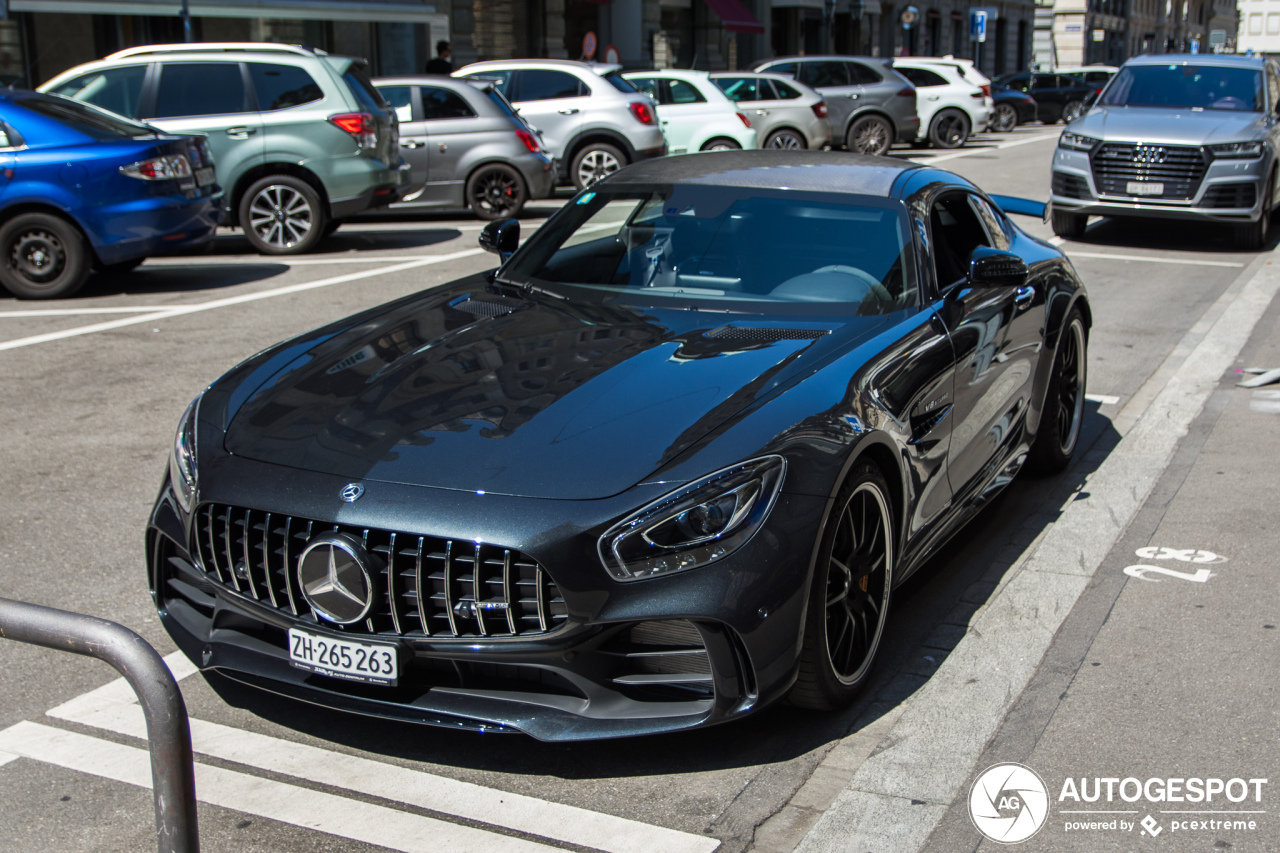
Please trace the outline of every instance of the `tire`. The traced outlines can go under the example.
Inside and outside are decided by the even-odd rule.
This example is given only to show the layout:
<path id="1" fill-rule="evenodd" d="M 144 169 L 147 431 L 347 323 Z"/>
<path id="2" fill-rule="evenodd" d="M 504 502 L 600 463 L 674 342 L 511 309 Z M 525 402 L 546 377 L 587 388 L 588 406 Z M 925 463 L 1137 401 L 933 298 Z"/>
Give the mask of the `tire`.
<path id="1" fill-rule="evenodd" d="M 74 225 L 58 217 L 40 213 L 27 213 L 14 217 L 0 228 L 0 283 L 16 297 L 26 299 L 51 299 L 71 296 L 83 286 L 88 277 L 91 265 L 90 252 L 82 235 Z"/>
<path id="2" fill-rule="evenodd" d="M 723 137 L 718 138 L 714 138 L 703 144 L 699 151 L 711 151 L 740 150 L 742 146 L 734 140 Z"/>
<path id="3" fill-rule="evenodd" d="M 245 235 L 256 250 L 263 254 L 276 255 L 305 253 L 313 249 L 324 237 L 329 217 L 320 196 L 312 186 L 302 179 L 289 175 L 278 174 L 265 177 L 251 185 L 240 200 L 238 220 Z"/>
<path id="4" fill-rule="evenodd" d="M 797 131 L 789 129 L 781 129 L 772 133 L 767 137 L 764 147 L 768 149 L 783 150 L 802 150 L 808 147 L 805 137 Z"/>
<path id="5" fill-rule="evenodd" d="M 990 125 L 991 131 L 1003 133 L 1010 132 L 1018 125 L 1017 110 L 1009 104 L 997 104 L 994 108 Z"/>
<path id="6" fill-rule="evenodd" d="M 958 148 L 964 145 L 970 134 L 971 125 L 969 119 L 961 112 L 954 110 L 944 110 L 934 117 L 930 124 L 929 133 L 929 139 L 932 146 L 936 148 L 951 149 Z"/>
<path id="7" fill-rule="evenodd" d="M 1256 251 L 1262 248 L 1266 243 L 1267 232 L 1270 224 L 1271 202 L 1274 196 L 1276 177 L 1274 171 L 1268 180 L 1263 202 L 1261 215 L 1256 221 L 1235 227 L 1234 238 L 1234 243 L 1237 248 L 1249 251 Z"/>
<path id="8" fill-rule="evenodd" d="M 1064 124 L 1069 123 L 1079 117 L 1084 111 L 1084 103 L 1079 100 L 1073 100 L 1066 103 L 1063 107 L 1060 117 Z"/>
<path id="9" fill-rule="evenodd" d="M 98 266 L 98 272 L 105 275 L 117 276 L 126 274 L 134 270 L 144 262 L 147 258 L 143 257 L 117 263 Z"/>
<path id="10" fill-rule="evenodd" d="M 468 206 L 478 218 L 490 221 L 515 217 L 523 208 L 529 196 L 524 180 L 518 171 L 512 167 L 501 163 L 483 165 L 474 171 L 468 179 L 465 190 Z"/>
<path id="11" fill-rule="evenodd" d="M 617 147 L 603 143 L 590 143 L 579 150 L 573 159 L 570 170 L 570 175 L 576 187 L 580 190 L 600 179 L 627 165 L 626 157 Z"/>
<path id="12" fill-rule="evenodd" d="M 1083 417 L 1083 407 L 1087 383 L 1087 332 L 1082 314 L 1078 308 L 1073 308 L 1063 325 L 1049 379 L 1039 426 L 1025 466 L 1031 473 L 1043 475 L 1058 473 L 1066 469 L 1077 446 Z"/>
<path id="13" fill-rule="evenodd" d="M 1055 210 L 1051 214 L 1051 226 L 1054 234 L 1065 239 L 1078 240 L 1083 237 L 1087 222 L 1087 215 Z"/>
<path id="14" fill-rule="evenodd" d="M 823 534 L 810 590 L 798 678 L 788 698 L 796 706 L 829 711 L 848 704 L 866 683 L 874 663 L 889 610 L 895 557 L 892 506 L 888 486 L 879 468 L 866 460 L 856 463 L 840 491 Z"/>
<path id="15" fill-rule="evenodd" d="M 846 146 L 851 152 L 878 156 L 887 152 L 892 142 L 893 131 L 888 121 L 880 116 L 870 115 L 857 119 L 850 127 L 846 135 Z"/>

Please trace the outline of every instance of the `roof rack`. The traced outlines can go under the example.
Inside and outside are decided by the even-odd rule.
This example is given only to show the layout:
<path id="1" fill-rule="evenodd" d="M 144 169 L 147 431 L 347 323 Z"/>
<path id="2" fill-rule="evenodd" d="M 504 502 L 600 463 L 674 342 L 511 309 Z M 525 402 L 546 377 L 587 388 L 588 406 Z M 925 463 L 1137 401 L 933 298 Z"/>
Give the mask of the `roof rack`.
<path id="1" fill-rule="evenodd" d="M 256 52 L 268 52 L 287 53 L 306 56 L 327 55 L 324 51 L 296 45 L 273 43 L 249 43 L 189 43 L 150 45 L 127 48 L 110 55 L 107 59 L 114 59 L 164 53 Z"/>

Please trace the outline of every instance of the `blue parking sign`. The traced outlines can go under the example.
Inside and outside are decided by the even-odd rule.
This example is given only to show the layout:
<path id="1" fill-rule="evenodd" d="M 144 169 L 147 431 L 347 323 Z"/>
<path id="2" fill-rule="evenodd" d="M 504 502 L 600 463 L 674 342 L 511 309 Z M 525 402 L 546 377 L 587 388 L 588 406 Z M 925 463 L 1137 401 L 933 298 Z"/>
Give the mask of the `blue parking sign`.
<path id="1" fill-rule="evenodd" d="M 972 41 L 985 42 L 986 36 L 987 22 L 988 14 L 986 10 L 980 9 L 972 9 L 970 12 L 969 24 L 970 22 L 970 38 Z"/>

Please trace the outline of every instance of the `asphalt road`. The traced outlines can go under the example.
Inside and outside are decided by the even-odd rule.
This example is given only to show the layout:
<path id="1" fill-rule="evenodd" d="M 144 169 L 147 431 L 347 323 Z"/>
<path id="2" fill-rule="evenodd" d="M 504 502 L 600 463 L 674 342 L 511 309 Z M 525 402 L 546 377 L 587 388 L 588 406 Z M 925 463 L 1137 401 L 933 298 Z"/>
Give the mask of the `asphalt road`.
<path id="1" fill-rule="evenodd" d="M 1066 249 L 1090 290 L 1095 319 L 1090 341 L 1088 419 L 1077 464 L 1062 478 L 1017 481 L 898 596 L 875 681 L 852 709 L 826 716 L 779 707 L 742 723 L 702 732 L 601 744 L 547 745 L 519 736 L 482 736 L 366 720 L 280 700 L 199 675 L 183 678 L 182 688 L 197 729 L 201 830 L 205 850 L 288 851 L 565 849 L 778 851 L 819 844 L 809 834 L 913 701 L 926 699 L 931 681 L 1005 578 L 1054 527 L 1180 366 L 1177 357 L 1262 263 L 1262 256 L 1233 251 L 1227 232 L 1176 223 L 1153 228 L 1102 222 Z M 476 247 L 477 220 L 434 216 L 344 226 L 321 254 L 291 261 L 259 257 L 233 232 L 219 237 L 208 254 L 151 261 L 126 277 L 91 282 L 82 298 L 43 304 L 0 299 L 0 506 L 0 595 L 107 617 L 138 631 L 166 655 L 174 649 L 154 615 L 143 575 L 142 535 L 180 413 L 196 392 L 248 355 L 278 340 L 372 305 L 493 265 Z M 134 708 L 105 700 L 47 712 L 114 680 L 104 663 L 0 641 L 0 850 L 139 851 L 154 849 L 151 793 L 136 784 L 142 749 Z M 1196 703 L 1203 724 L 1175 729 L 1178 739 L 1210 752 L 1228 738 L 1210 714 L 1216 690 L 1133 676 L 1144 667 L 1170 665 L 1163 657 L 1126 660 L 1127 670 L 1088 666 L 1107 649 L 1144 648 L 1144 635 L 1189 608 L 1167 584 L 1107 622 L 1112 605 L 1088 591 L 1064 624 L 1076 632 L 1049 649 L 1058 679 L 1092 669 L 1081 706 L 1020 705 L 1054 686 L 1038 671 L 1009 720 L 986 719 L 994 737 L 974 759 L 1023 760 L 1049 776 L 1179 775 L 1169 739 L 1128 740 L 1149 759 L 1129 772 L 1080 758 L 1114 749 L 1105 732 L 1128 735 L 1134 713 L 1155 724 L 1178 713 L 1169 703 Z M 1055 129 L 1035 126 L 940 156 L 907 150 L 895 153 L 940 161 L 991 192 L 1046 198 Z M 1191 515 L 1205 501 L 1246 512 L 1266 505 L 1267 473 L 1262 468 L 1231 488 L 1206 473 L 1185 496 L 1162 478 L 1154 493 Z M 1275 595 L 1264 574 L 1273 546 L 1252 546 L 1248 526 L 1236 525 L 1239 535 L 1223 545 L 1206 533 L 1169 547 L 1202 548 L 1256 565 L 1252 582 L 1214 605 L 1229 612 Z M 936 810 L 936 850 L 973 849 L 979 840 L 953 803 L 928 801 Z M 1255 690 L 1244 727 L 1271 738 L 1254 777 L 1275 766 L 1274 721 Z M 1176 463 L 1191 471 L 1202 452 L 1232 453 L 1198 420 Z M 1217 652 L 1192 623 L 1172 638 L 1188 664 L 1218 662 Z M 5 757 L 5 734 L 40 746 L 44 758 Z M 1115 837 L 1075 835 L 1076 849 L 1114 849 Z M 1246 657 L 1259 638 L 1243 630 L 1230 640 Z M 556 204 L 538 203 L 523 223 L 533 228 Z M 1000 669 L 1013 648 L 988 654 L 985 664 Z M 1232 440 L 1249 441 L 1249 426 L 1233 424 Z M 1024 220 L 1031 233 L 1049 237 L 1046 225 Z M 1142 547 L 1121 536 L 1114 554 Z M 1127 700 L 1111 709 L 1106 697 L 1122 692 Z M 1278 354 L 1255 341 L 1259 359 Z M 1110 599 L 1126 606 L 1127 588 Z"/>

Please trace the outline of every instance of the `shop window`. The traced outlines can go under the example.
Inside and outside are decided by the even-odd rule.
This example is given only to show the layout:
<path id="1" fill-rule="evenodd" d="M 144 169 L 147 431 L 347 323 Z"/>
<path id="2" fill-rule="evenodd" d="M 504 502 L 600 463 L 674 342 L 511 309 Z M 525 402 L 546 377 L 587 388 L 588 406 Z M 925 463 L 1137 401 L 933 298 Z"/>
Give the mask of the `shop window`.
<path id="1" fill-rule="evenodd" d="M 269 111 L 284 109 L 323 99 L 323 92 L 308 72 L 299 67 L 269 63 L 249 63 L 250 74 L 260 110 Z"/>
<path id="2" fill-rule="evenodd" d="M 240 64 L 236 62 L 222 62 L 208 63 L 196 62 L 192 63 L 165 63 L 162 67 L 160 82 L 156 92 L 156 105 L 153 117 L 158 118 L 231 114 L 246 112 L 244 83 Z"/>

